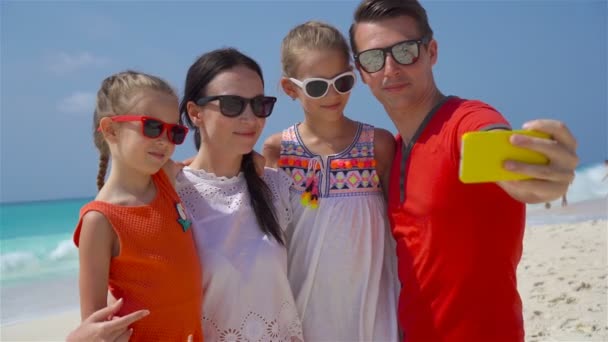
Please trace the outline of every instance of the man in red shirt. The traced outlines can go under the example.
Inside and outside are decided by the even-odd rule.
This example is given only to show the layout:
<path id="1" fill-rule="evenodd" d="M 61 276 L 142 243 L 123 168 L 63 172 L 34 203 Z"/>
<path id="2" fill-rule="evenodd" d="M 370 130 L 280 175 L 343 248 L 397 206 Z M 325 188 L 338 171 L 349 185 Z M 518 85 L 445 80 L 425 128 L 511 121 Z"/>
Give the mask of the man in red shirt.
<path id="1" fill-rule="evenodd" d="M 552 141 L 517 135 L 511 137 L 511 143 L 538 151 L 549 157 L 550 163 L 544 167 L 508 161 L 504 166 L 508 169 L 533 176 L 533 180 L 469 185 L 462 184 L 458 178 L 461 136 L 466 132 L 495 129 L 510 129 L 508 122 L 493 108 L 484 103 L 443 95 L 435 85 L 432 69 L 438 58 L 438 49 L 424 9 L 416 0 L 364 0 L 355 11 L 350 37 L 357 67 L 363 80 L 383 106 L 399 132 L 390 181 L 388 208 L 392 231 L 397 244 L 398 268 L 402 289 L 399 301 L 399 319 L 406 341 L 524 341 L 522 306 L 516 283 L 516 269 L 521 257 L 525 217 L 525 203 L 537 203 L 553 200 L 565 194 L 578 162 L 575 139 L 561 122 L 550 120 L 538 120 L 527 123 L 523 128 L 543 131 L 552 135 Z"/>

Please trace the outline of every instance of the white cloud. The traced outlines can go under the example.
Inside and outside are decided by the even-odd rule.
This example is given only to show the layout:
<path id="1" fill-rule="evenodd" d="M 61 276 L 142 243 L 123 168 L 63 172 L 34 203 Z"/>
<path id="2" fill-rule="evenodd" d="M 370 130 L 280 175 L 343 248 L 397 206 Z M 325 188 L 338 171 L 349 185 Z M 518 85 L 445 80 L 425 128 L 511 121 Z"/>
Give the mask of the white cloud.
<path id="1" fill-rule="evenodd" d="M 59 111 L 66 113 L 73 113 L 77 114 L 86 113 L 92 113 L 95 107 L 96 95 L 95 93 L 85 92 L 75 92 L 64 99 L 60 101 L 57 107 Z"/>
<path id="2" fill-rule="evenodd" d="M 91 54 L 93 53 L 85 52 L 71 54 L 64 52 L 57 52 L 48 56 L 47 61 L 48 61 L 47 65 L 49 70 L 55 74 L 62 75 L 74 72 L 87 67 L 99 67 L 108 64 L 109 61 L 105 58 Z"/>

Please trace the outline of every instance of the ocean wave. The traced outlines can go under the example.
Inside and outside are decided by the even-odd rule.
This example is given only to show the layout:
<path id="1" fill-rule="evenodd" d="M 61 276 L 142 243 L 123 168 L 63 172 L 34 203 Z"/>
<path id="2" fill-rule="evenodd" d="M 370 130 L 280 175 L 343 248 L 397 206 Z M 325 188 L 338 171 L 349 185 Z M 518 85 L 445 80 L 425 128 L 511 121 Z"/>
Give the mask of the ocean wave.
<path id="1" fill-rule="evenodd" d="M 33 253 L 25 252 L 15 252 L 13 253 L 0 254 L 0 271 L 5 277 L 9 273 L 14 270 L 22 269 L 32 267 L 39 267 L 39 261 L 37 257 Z"/>
<path id="2" fill-rule="evenodd" d="M 567 192 L 567 197 L 568 203 L 574 203 L 602 198 L 608 196 L 608 179 L 605 178 L 608 172 L 608 168 L 602 163 L 597 163 L 590 165 L 584 166 L 575 171 L 575 177 Z M 544 204 L 536 204 L 528 206 L 531 208 L 538 208 L 544 206 Z M 561 205 L 561 199 L 558 199 L 552 202 L 552 205 Z"/>
<path id="3" fill-rule="evenodd" d="M 49 258 L 54 261 L 70 259 L 78 258 L 78 251 L 74 244 L 73 240 L 65 240 L 60 242 L 54 250 L 49 254 Z"/>
<path id="4" fill-rule="evenodd" d="M 62 235 L 61 239 L 51 236 L 36 237 L 7 240 L 2 241 L 3 252 L 0 256 L 0 271 L 2 275 L 1 279 L 3 283 L 34 278 L 38 278 L 60 273 L 70 272 L 75 273 L 78 267 L 78 252 L 72 241 L 67 239 Z M 37 243 L 45 240 L 45 243 Z"/>
<path id="5" fill-rule="evenodd" d="M 608 169 L 604 164 L 594 164 L 577 171 L 575 174 L 575 178 L 568 191 L 568 199 L 572 202 L 576 202 L 604 197 L 608 195 L 608 180 L 606 177 Z"/>

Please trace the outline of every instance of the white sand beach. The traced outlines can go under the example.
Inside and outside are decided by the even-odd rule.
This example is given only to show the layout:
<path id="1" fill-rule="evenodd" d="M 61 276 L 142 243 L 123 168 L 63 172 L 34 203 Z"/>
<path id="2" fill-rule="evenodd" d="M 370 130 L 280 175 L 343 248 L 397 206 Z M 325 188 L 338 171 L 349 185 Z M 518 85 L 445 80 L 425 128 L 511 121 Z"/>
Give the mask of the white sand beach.
<path id="1" fill-rule="evenodd" d="M 529 215 L 552 215 L 553 222 L 576 215 L 604 217 L 577 223 L 566 223 L 527 227 L 525 235 L 523 257 L 518 270 L 519 289 L 524 305 L 524 317 L 526 329 L 526 341 L 608 341 L 608 313 L 607 309 L 608 297 L 608 255 L 607 240 L 608 222 L 605 215 L 608 210 L 607 201 L 605 199 L 572 204 L 565 208 L 542 209 Z"/>
<path id="2" fill-rule="evenodd" d="M 78 309 L 29 321 L 6 325 L 1 327 L 1 341 L 64 341 L 69 332 L 80 323 L 80 313 Z"/>
<path id="3" fill-rule="evenodd" d="M 608 341 L 608 255 L 607 240 L 608 222 L 606 218 L 608 210 L 607 203 L 604 199 L 572 204 L 566 208 L 554 207 L 550 210 L 534 209 L 529 211 L 529 222 L 551 222 L 551 224 L 539 225 L 535 223 L 527 227 L 524 242 L 524 254 L 518 270 L 519 287 L 524 305 L 524 316 L 526 328 L 526 341 L 534 342 L 547 341 Z M 79 323 L 79 310 L 75 308 L 70 311 L 42 318 L 1 326 L 1 341 L 62 341 L 70 330 Z M 573 222 L 573 218 L 582 217 L 594 218 L 581 221 Z"/>

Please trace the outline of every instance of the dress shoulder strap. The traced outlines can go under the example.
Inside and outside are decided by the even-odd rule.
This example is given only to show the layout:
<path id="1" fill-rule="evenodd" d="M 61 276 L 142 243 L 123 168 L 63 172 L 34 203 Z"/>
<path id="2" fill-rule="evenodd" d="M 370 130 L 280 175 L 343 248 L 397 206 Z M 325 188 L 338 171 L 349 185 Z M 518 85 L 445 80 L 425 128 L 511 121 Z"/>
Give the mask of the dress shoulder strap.
<path id="1" fill-rule="evenodd" d="M 73 235 L 73 240 L 76 246 L 79 247 L 79 240 L 83 219 L 86 214 L 91 211 L 95 211 L 99 212 L 104 215 L 109 222 L 112 222 L 112 217 L 117 214 L 115 212 L 116 206 L 106 202 L 100 201 L 91 201 L 83 206 L 80 210 L 79 216 L 79 220 Z"/>
<path id="2" fill-rule="evenodd" d="M 297 137 L 296 130 L 297 123 L 287 128 L 282 131 L 281 148 L 281 155 L 289 155 L 293 154 L 299 144 Z"/>
<path id="3" fill-rule="evenodd" d="M 153 182 L 156 184 L 157 190 L 161 192 L 161 195 L 169 197 L 169 199 L 175 203 L 179 203 L 180 199 L 173 185 L 168 176 L 161 168 L 156 174 L 152 175 Z"/>
<path id="4" fill-rule="evenodd" d="M 375 127 L 371 125 L 363 123 L 359 123 L 360 127 L 357 137 L 354 137 L 357 139 L 353 144 L 348 156 L 350 158 L 369 158 L 373 159 L 374 155 L 374 133 Z"/>

